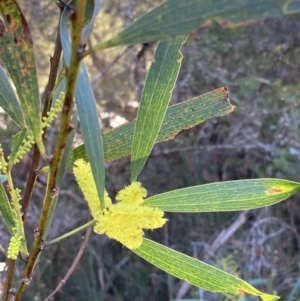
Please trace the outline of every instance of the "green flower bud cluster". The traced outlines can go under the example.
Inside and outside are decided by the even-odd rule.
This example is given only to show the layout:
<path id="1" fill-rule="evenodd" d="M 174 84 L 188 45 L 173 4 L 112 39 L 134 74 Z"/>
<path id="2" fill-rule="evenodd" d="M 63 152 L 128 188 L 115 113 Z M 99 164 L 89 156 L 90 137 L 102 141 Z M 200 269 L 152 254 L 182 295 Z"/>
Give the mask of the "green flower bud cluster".
<path id="1" fill-rule="evenodd" d="M 42 127 L 43 129 L 48 128 L 51 124 L 58 116 L 58 115 L 62 110 L 62 108 L 64 100 L 65 93 L 63 92 L 61 92 L 53 107 L 51 108 L 49 112 L 47 112 L 47 116 L 45 117 L 43 117 Z"/>
<path id="2" fill-rule="evenodd" d="M 3 172 L 1 173 L 6 174 L 7 170 L 7 165 L 9 165 L 5 162 L 0 162 L 0 172 Z"/>
<path id="3" fill-rule="evenodd" d="M 26 138 L 23 143 L 19 148 L 15 157 L 14 162 L 13 160 L 12 165 L 14 165 L 20 162 L 24 155 L 29 152 L 31 148 L 34 143 L 34 138 L 32 134 L 28 134 Z M 9 155 L 8 158 L 9 160 Z"/>
<path id="4" fill-rule="evenodd" d="M 56 119 L 59 113 L 61 112 L 65 93 L 61 92 L 59 97 L 60 98 L 56 100 L 55 104 L 50 110 L 47 114 L 47 117 L 43 117 L 42 128 L 44 133 L 44 129 L 50 126 L 54 119 Z M 33 144 L 35 143 L 33 135 L 31 133 L 25 138 L 23 143 L 19 148 L 14 160 L 13 159 L 12 165 L 14 165 L 20 162 L 25 154 L 29 152 Z M 1 170 L 1 161 L 0 163 L 0 172 Z M 1 148 L 0 150 L 0 155 L 1 153 Z M 5 172 L 5 170 L 2 171 Z"/>
<path id="5" fill-rule="evenodd" d="M 21 211 L 21 207 L 20 202 L 22 197 L 21 196 L 21 190 L 17 188 L 16 187 L 15 192 L 16 201 L 11 203 L 11 204 L 13 208 L 16 213 Z"/>
<path id="6" fill-rule="evenodd" d="M 0 172 L 3 172 L 1 173 L 6 174 L 7 170 L 8 163 L 5 162 L 3 154 L 3 149 L 1 143 L 0 146 Z"/>
<path id="7" fill-rule="evenodd" d="M 13 230 L 14 230 L 15 234 L 11 237 L 9 245 L 7 252 L 7 258 L 14 260 L 16 260 L 19 253 L 22 241 L 22 236 L 19 235 L 15 227 Z"/>
<path id="8" fill-rule="evenodd" d="M 15 191 L 18 202 L 19 201 L 21 200 L 21 190 L 18 188 L 16 188 Z"/>

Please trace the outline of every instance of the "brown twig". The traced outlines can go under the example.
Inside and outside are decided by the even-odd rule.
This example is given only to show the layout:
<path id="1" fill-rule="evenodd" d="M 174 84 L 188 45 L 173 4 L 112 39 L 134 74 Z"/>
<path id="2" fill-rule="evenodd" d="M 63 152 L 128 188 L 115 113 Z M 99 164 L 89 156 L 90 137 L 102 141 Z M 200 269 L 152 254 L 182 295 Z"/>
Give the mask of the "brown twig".
<path id="1" fill-rule="evenodd" d="M 51 106 L 52 100 L 53 98 L 52 93 L 55 86 L 57 76 L 58 72 L 60 59 L 61 59 L 62 49 L 60 38 L 60 32 L 58 27 L 54 51 L 53 56 L 50 60 L 50 69 L 48 82 L 42 96 L 42 103 L 44 103 L 43 111 L 42 113 L 42 117 L 45 117 Z M 38 145 L 34 145 L 33 152 L 33 156 L 28 179 L 26 187 L 24 192 L 22 204 L 23 220 L 25 223 L 27 213 L 33 190 L 37 175 L 37 170 L 39 166 L 40 156 L 40 152 L 37 146 Z"/>
<path id="2" fill-rule="evenodd" d="M 63 278 L 55 289 L 44 301 L 48 301 L 65 285 L 67 281 L 70 277 L 74 271 L 78 264 L 82 256 L 88 241 L 91 231 L 91 227 L 90 227 L 88 228 L 87 228 L 85 233 L 84 238 L 82 242 L 78 252 L 70 268 L 64 278 Z"/>
<path id="3" fill-rule="evenodd" d="M 3 293 L 3 301 L 9 301 L 10 299 L 10 292 L 12 284 L 14 272 L 15 265 L 16 261 L 14 260 L 8 259 L 7 262 L 8 269 L 7 270 L 6 279 L 4 288 Z"/>

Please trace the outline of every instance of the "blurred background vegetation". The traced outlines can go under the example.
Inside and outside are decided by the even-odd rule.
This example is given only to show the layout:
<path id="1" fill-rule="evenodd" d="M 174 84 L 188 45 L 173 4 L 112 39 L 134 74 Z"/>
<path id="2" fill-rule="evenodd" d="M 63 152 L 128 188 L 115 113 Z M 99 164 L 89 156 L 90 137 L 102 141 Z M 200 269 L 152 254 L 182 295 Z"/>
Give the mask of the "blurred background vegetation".
<path id="1" fill-rule="evenodd" d="M 217 24 L 192 35 L 182 49 L 184 57 L 180 74 L 171 102 L 177 103 L 223 86 L 229 87 L 231 102 L 239 109 L 227 117 L 210 120 L 177 136 L 175 140 L 156 145 L 139 179 L 151 195 L 189 186 L 220 181 L 264 177 L 274 177 L 300 181 L 299 170 L 300 141 L 299 137 L 300 59 L 300 23 L 297 14 L 233 30 L 223 29 Z M 241 277 L 261 290 L 283 296 L 282 300 L 300 300 L 299 246 L 300 222 L 299 197 L 295 196 L 280 204 L 267 208 L 246 212 L 191 214 L 166 214 L 170 221 L 164 228 L 146 235 L 155 240 Z M 227 296 L 204 292 L 166 274 L 142 260 L 115 241 L 93 234 L 80 264 L 71 278 L 54 300 L 154 301 L 175 300 L 180 298 L 192 300 L 240 301 L 257 300 L 246 296 Z M 104 132 L 134 118 L 145 78 L 157 44 L 147 44 L 108 50 L 92 56 L 86 60 L 96 97 Z M 20 3 L 29 22 L 35 46 L 41 91 L 46 84 L 49 67 L 49 60 L 54 44 L 59 12 L 51 1 L 22 1 Z M 29 291 L 24 300 L 43 300 L 61 280 L 69 268 L 81 242 L 81 236 L 77 235 L 49 248 L 42 255 Z M 101 40 L 106 39 L 147 11 L 162 2 L 158 0 L 104 1 L 89 46 Z M 50 235 L 56 237 L 86 222 L 90 214 L 69 170 L 60 194 L 60 201 Z M 129 157 L 107 164 L 107 189 L 113 198 L 117 191 L 129 183 Z M 29 238 L 35 226 L 45 186 L 45 180 L 40 177 L 28 217 Z M 7 152 L 10 145 L 10 136 L 17 131 L 7 117 L 0 114 L 0 141 Z M 15 171 L 16 186 L 21 188 L 25 186 L 30 159 L 28 155 Z M 9 239 L 4 224 L 0 223 L 0 257 L 5 260 L 4 252 Z M 53 129 L 47 136 L 48 141 L 54 141 L 56 133 Z M 75 144 L 81 144 L 80 128 Z M 19 262 L 19 274 L 23 267 Z"/>

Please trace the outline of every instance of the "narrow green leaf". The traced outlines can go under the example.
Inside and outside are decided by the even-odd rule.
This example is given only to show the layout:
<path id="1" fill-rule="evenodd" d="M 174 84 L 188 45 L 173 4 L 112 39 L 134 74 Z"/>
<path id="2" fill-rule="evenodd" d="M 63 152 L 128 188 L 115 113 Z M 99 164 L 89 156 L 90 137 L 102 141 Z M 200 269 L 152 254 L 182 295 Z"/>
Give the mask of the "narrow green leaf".
<path id="1" fill-rule="evenodd" d="M 219 88 L 219 89 L 212 91 L 197 97 L 169 107 L 167 110 L 163 123 L 156 139 L 156 143 L 173 139 L 182 131 L 193 127 L 201 123 L 210 118 L 224 116 L 234 111 L 236 107 L 230 104 L 228 94 L 227 88 Z M 131 150 L 134 127 L 135 127 L 135 121 L 127 123 L 108 132 L 103 135 L 104 155 L 105 162 L 110 162 L 126 156 L 130 154 Z M 85 146 L 81 145 L 72 151 L 68 161 L 67 167 L 72 167 L 75 161 L 80 158 L 87 160 L 87 156 Z"/>
<path id="2" fill-rule="evenodd" d="M 16 88 L 21 105 L 23 113 L 34 136 L 37 144 L 42 154 L 45 155 L 45 150 L 42 141 L 42 134 L 41 115 L 39 93 L 33 45 L 28 25 L 17 3 L 13 0 L 7 0 L 5 1 L 0 1 L 0 14 L 5 17 L 0 20 L 0 55 L 11 78 Z"/>
<path id="3" fill-rule="evenodd" d="M 20 105 L 18 100 L 4 71 L 0 65 L 0 106 L 12 119 L 22 130 L 26 125 L 26 124 Z"/>
<path id="4" fill-rule="evenodd" d="M 147 206 L 156 207 L 167 212 L 207 212 L 230 211 L 235 211 L 252 209 L 272 205 L 286 199 L 300 190 L 300 185 L 299 183 L 278 179 L 269 179 L 256 179 L 235 181 L 221 182 L 196 186 L 177 190 L 153 196 L 145 200 L 143 205 Z"/>
<path id="5" fill-rule="evenodd" d="M 23 129 L 22 131 L 13 136 L 12 141 L 12 146 L 11 153 L 9 159 L 9 163 L 13 162 L 15 159 L 20 146 L 21 146 L 25 138 L 27 133 L 27 129 Z"/>
<path id="6" fill-rule="evenodd" d="M 85 20 L 85 26 L 82 30 L 82 42 L 83 44 L 87 44 L 88 39 L 94 27 L 95 20 L 100 10 L 101 4 L 101 0 L 88 0 L 87 4 Z"/>
<path id="7" fill-rule="evenodd" d="M 0 213 L 1 213 L 8 228 L 11 234 L 14 231 L 12 231 L 15 226 L 15 223 L 12 210 L 10 204 L 10 202 L 8 198 L 4 188 L 2 184 L 0 182 Z"/>
<path id="8" fill-rule="evenodd" d="M 241 294 L 245 295 L 249 294 L 260 297 L 265 301 L 274 301 L 280 298 L 278 297 L 262 293 L 246 282 L 236 277 L 189 256 L 183 254 L 150 240 L 144 238 L 141 247 L 133 250 L 133 252 L 152 264 L 166 272 L 180 279 L 182 279 L 198 287 L 214 292 L 236 294 Z"/>
<path id="9" fill-rule="evenodd" d="M 78 83 L 76 88 L 75 99 L 79 117 L 81 129 L 85 144 L 88 160 L 90 163 L 93 175 L 101 203 L 104 201 L 105 177 L 105 170 L 104 155 L 103 144 L 99 119 L 96 106 L 91 84 L 84 64 L 82 64 L 78 80 Z"/>
<path id="10" fill-rule="evenodd" d="M 104 204 L 105 176 L 105 168 L 103 144 L 100 125 L 94 96 L 92 88 L 85 65 L 82 61 L 80 68 L 75 94 L 75 99 L 83 137 L 85 142 L 87 158 L 91 165 L 93 176 L 95 181 L 101 204 Z M 64 54 L 64 58 L 67 65 L 70 60 L 70 45 L 68 33 L 68 11 L 65 9 L 62 15 L 60 23 L 60 30 L 62 46 Z M 88 30 L 86 34 L 90 34 Z M 91 22 L 94 21 L 93 17 Z"/>
<path id="11" fill-rule="evenodd" d="M 209 0 L 189 0 L 185 1 L 179 0 L 169 0 L 148 13 L 111 39 L 95 46 L 90 52 L 120 45 L 149 42 L 167 39 L 181 35 L 186 35 L 193 31 L 207 27 L 214 21 L 225 27 L 233 27 L 247 25 L 265 18 L 276 17 L 289 13 L 295 13 L 300 11 L 300 1 L 278 0 L 227 0 L 216 2 Z"/>
<path id="12" fill-rule="evenodd" d="M 98 2 L 100 1 L 96 0 L 87 0 L 85 11 L 84 24 L 84 25 L 89 24 L 95 10 L 94 7 L 95 9 L 95 1 Z M 75 1 L 72 1 L 72 5 L 76 4 L 75 3 Z"/>
<path id="13" fill-rule="evenodd" d="M 71 50 L 69 34 L 68 28 L 69 22 L 68 10 L 66 9 L 65 8 L 61 16 L 59 26 L 61 42 L 63 51 L 64 61 L 65 65 L 68 67 L 69 67 L 71 56 Z M 74 0 L 70 2 L 71 5 Z"/>
<path id="14" fill-rule="evenodd" d="M 163 121 L 178 75 L 181 66 L 181 62 L 183 57 L 180 51 L 181 46 L 186 40 L 186 38 L 180 38 L 165 42 L 160 42 L 155 53 L 154 60 L 149 70 L 143 91 L 135 125 L 132 147 L 131 168 L 131 181 L 135 181 L 147 160 L 150 153 L 155 142 Z"/>

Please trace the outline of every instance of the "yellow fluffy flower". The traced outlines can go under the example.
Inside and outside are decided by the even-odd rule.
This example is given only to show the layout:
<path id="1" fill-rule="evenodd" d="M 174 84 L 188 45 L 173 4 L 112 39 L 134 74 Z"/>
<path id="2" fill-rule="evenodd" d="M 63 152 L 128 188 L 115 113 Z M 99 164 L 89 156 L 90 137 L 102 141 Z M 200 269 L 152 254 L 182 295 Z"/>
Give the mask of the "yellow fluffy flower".
<path id="1" fill-rule="evenodd" d="M 144 199 L 147 195 L 147 191 L 146 189 L 142 187 L 140 182 L 133 182 L 132 184 L 126 187 L 120 191 L 119 192 L 116 198 L 116 200 L 124 203 L 138 204 L 142 204 L 144 201 Z"/>
<path id="2" fill-rule="evenodd" d="M 92 215 L 94 218 L 96 214 L 101 211 L 100 201 L 98 197 L 97 189 L 94 181 L 91 169 L 90 164 L 86 162 L 82 159 L 80 159 L 75 162 L 75 165 L 73 171 L 76 179 L 82 191 L 90 209 Z M 104 197 L 104 201 L 105 207 L 110 206 L 112 203 L 106 191 L 105 192 Z"/>
<path id="3" fill-rule="evenodd" d="M 130 249 L 138 248 L 142 243 L 142 239 L 144 235 L 144 231 L 141 229 L 155 229 L 163 226 L 168 219 L 163 218 L 164 212 L 159 209 L 135 204 L 125 204 L 121 203 L 105 208 L 96 218 L 96 224 L 94 228 L 95 233 L 105 234 L 111 238 L 117 240 Z"/>
<path id="4" fill-rule="evenodd" d="M 79 185 L 87 201 L 92 214 L 96 221 L 94 231 L 99 234 L 105 234 L 109 237 L 118 241 L 130 249 L 135 249 L 141 246 L 143 239 L 144 233 L 143 229 L 155 229 L 163 226 L 168 219 L 163 218 L 164 212 L 156 208 L 141 205 L 147 195 L 146 189 L 142 187 L 141 183 L 135 182 L 121 190 L 116 197 L 117 204 L 112 204 L 111 201 L 106 192 L 105 193 L 105 209 L 101 210 L 96 188 L 91 171 L 90 164 L 81 159 L 75 161 L 74 174 Z"/>

